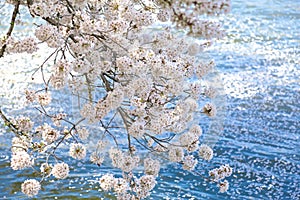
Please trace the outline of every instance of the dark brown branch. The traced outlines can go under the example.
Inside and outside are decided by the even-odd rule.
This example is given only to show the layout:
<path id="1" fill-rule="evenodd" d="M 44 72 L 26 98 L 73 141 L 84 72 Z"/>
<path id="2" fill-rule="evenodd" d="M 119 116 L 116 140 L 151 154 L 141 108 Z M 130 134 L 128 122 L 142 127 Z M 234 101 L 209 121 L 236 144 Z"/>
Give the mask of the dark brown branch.
<path id="1" fill-rule="evenodd" d="M 19 9 L 20 1 L 17 1 L 13 12 L 11 20 L 9 29 L 7 33 L 6 34 L 6 38 L 4 39 L 8 39 L 11 35 L 14 28 L 15 23 L 16 19 Z M 5 50 L 7 46 L 6 43 L 0 50 L 0 58 L 3 57 Z"/>
<path id="2" fill-rule="evenodd" d="M 5 115 L 2 111 L 0 107 L 0 115 L 6 126 L 7 125 L 11 130 L 12 131 L 16 134 L 19 135 L 19 133 L 18 129 Z"/>

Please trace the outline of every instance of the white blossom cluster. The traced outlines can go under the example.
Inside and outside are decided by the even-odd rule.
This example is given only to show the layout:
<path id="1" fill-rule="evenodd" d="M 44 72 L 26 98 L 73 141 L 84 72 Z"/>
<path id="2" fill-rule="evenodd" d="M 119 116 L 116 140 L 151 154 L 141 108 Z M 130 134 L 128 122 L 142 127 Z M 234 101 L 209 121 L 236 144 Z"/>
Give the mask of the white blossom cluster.
<path id="1" fill-rule="evenodd" d="M 129 180 L 132 185 L 132 190 L 130 190 L 129 184 L 126 178 L 115 178 L 113 174 L 105 174 L 99 179 L 99 183 L 102 190 L 107 191 L 112 191 L 116 193 L 117 195 L 117 199 L 140 199 L 145 198 L 150 195 L 150 191 L 155 187 L 156 183 L 155 177 L 152 175 L 144 175 L 139 178 L 135 177 L 131 177 L 133 178 Z"/>
<path id="2" fill-rule="evenodd" d="M 17 130 L 24 133 L 28 133 L 32 130 L 34 123 L 29 119 L 31 118 L 25 117 L 20 117 L 18 118 L 12 122 L 15 126 Z"/>
<path id="3" fill-rule="evenodd" d="M 231 176 L 233 170 L 232 169 L 228 164 L 224 165 L 223 165 L 218 168 L 212 169 L 214 170 L 209 171 L 209 175 L 210 177 L 214 182 L 218 182 L 219 191 L 222 193 L 226 192 L 228 190 L 229 186 L 229 182 L 227 180 L 221 181 L 227 177 Z"/>
<path id="4" fill-rule="evenodd" d="M 22 136 L 18 137 L 13 137 L 12 141 L 12 145 L 11 149 L 12 153 L 23 152 L 27 152 L 28 148 L 29 148 L 30 142 L 26 136 Z"/>
<path id="5" fill-rule="evenodd" d="M 62 163 L 58 163 L 53 166 L 51 173 L 55 178 L 60 179 L 64 179 L 68 176 L 69 172 L 69 168 L 68 164 L 67 164 L 63 162 Z"/>
<path id="6" fill-rule="evenodd" d="M 145 174 L 150 175 L 157 176 L 159 172 L 160 168 L 160 162 L 157 160 L 155 160 L 151 158 L 148 158 L 144 159 L 144 170 Z"/>
<path id="7" fill-rule="evenodd" d="M 133 156 L 121 151 L 122 150 L 115 149 L 113 148 L 109 150 L 109 156 L 112 161 L 112 164 L 114 167 L 122 169 L 122 171 L 126 172 L 130 172 L 135 168 L 138 166 L 140 159 L 138 156 Z"/>
<path id="8" fill-rule="evenodd" d="M 10 37 L 6 42 L 7 50 L 8 51 L 12 53 L 22 53 L 24 52 L 29 53 L 33 53 L 37 51 L 37 43 L 35 39 L 31 37 L 20 41 L 14 41 L 16 40 Z"/>
<path id="9" fill-rule="evenodd" d="M 36 108 L 42 116 L 51 119 L 42 125 L 35 125 L 28 117 L 18 118 L 9 123 L 6 117 L 1 116 L 16 135 L 12 142 L 12 150 L 11 167 L 16 171 L 32 166 L 35 154 L 46 160 L 40 167 L 43 178 L 53 176 L 57 179 L 66 179 L 70 170 L 68 163 L 58 161 L 56 154 L 59 148 L 65 145 L 69 147 L 69 156 L 80 161 L 88 156 L 91 162 L 99 166 L 108 164 L 122 171 L 124 178 L 117 178 L 112 174 L 106 174 L 100 178 L 99 183 L 103 191 L 113 191 L 119 199 L 142 199 L 148 197 L 155 186 L 161 166 L 161 159 L 181 164 L 184 170 L 196 171 L 199 160 L 209 161 L 214 157 L 212 148 L 200 142 L 203 132 L 199 124 L 200 113 L 212 118 L 217 115 L 217 107 L 210 100 L 218 94 L 213 87 L 203 87 L 204 77 L 209 76 L 215 65 L 212 60 L 202 60 L 199 55 L 211 44 L 211 39 L 220 37 L 224 34 L 220 24 L 209 20 L 208 16 L 226 13 L 230 10 L 230 0 L 187 1 L 179 0 L 99 0 L 78 0 L 74 1 L 56 0 L 36 0 L 26 1 L 9 0 L 5 2 L 14 6 L 9 30 L 0 43 L 0 57 L 8 53 L 39 53 L 39 44 L 44 43 L 53 53 L 32 73 L 32 79 L 40 73 L 43 83 L 40 89 L 25 91 L 26 103 Z M 26 7 L 31 16 L 40 19 L 31 37 L 20 39 L 13 36 L 13 30 L 20 6 Z M 71 110 L 52 109 L 57 91 L 76 98 L 78 103 L 76 114 Z M 22 185 L 22 192 L 30 197 L 36 195 L 41 188 L 40 183 L 35 180 L 27 180 Z M 217 172 L 212 170 L 209 175 L 216 181 L 223 179 L 219 171 L 229 170 L 227 165 Z M 228 181 L 219 183 L 220 192 L 228 190 Z M 138 179 L 134 174 L 143 164 L 144 174 Z M 226 171 L 226 178 L 233 171 Z M 102 139 L 94 139 L 95 134 Z"/>
<path id="10" fill-rule="evenodd" d="M 47 143 L 50 144 L 54 142 L 58 139 L 60 133 L 58 131 L 47 124 L 43 124 L 45 125 L 39 126 L 36 128 L 36 132 L 41 134 L 42 135 L 42 139 Z"/>
<path id="11" fill-rule="evenodd" d="M 33 179 L 29 179 L 25 181 L 24 181 L 21 186 L 21 189 L 23 193 L 30 197 L 37 195 L 39 191 L 41 188 L 40 182 L 36 181 L 38 180 Z"/>
<path id="12" fill-rule="evenodd" d="M 231 176 L 232 172 L 232 168 L 229 165 L 225 164 L 227 165 L 222 165 L 221 167 L 214 169 L 210 171 L 209 172 L 210 177 L 215 181 L 218 181 L 230 176 Z"/>
<path id="13" fill-rule="evenodd" d="M 179 0 L 175 1 L 169 0 L 157 0 L 158 4 L 165 8 L 174 8 L 164 10 L 163 8 L 160 12 L 159 18 L 165 21 L 170 20 L 175 23 L 179 27 L 188 29 L 189 33 L 196 36 L 209 37 L 218 37 L 222 36 L 222 32 L 219 28 L 219 25 L 214 23 L 210 21 L 203 20 L 199 20 L 199 16 L 201 16 L 204 14 L 211 15 L 229 12 L 230 8 L 230 0 L 220 0 L 215 1 L 213 0 L 209 1 L 203 0 L 198 1 L 188 0 Z"/>
<path id="14" fill-rule="evenodd" d="M 24 151 L 20 151 L 12 154 L 10 165 L 11 163 L 11 168 L 14 170 L 18 170 L 23 169 L 29 167 L 33 165 L 33 161 L 28 153 Z"/>

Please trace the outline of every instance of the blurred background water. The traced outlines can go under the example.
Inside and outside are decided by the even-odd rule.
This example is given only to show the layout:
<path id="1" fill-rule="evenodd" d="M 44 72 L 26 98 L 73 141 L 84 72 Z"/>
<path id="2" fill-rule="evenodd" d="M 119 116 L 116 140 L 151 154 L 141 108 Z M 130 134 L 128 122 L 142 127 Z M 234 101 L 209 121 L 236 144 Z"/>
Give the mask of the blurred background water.
<path id="1" fill-rule="evenodd" d="M 197 169 L 201 171 L 217 167 L 222 163 L 229 163 L 234 169 L 233 175 L 229 179 L 230 187 L 227 193 L 218 193 L 216 186 L 192 174 L 183 171 L 176 165 L 171 165 L 162 169 L 158 180 L 159 184 L 149 199 L 294 199 L 300 199 L 300 34 L 300 1 L 294 0 L 232 0 L 232 12 L 221 19 L 225 25 L 227 36 L 212 47 L 208 53 L 214 58 L 222 80 L 227 98 L 227 104 L 223 135 L 218 137 L 214 146 L 215 158 L 208 164 L 199 165 Z M 79 163 L 72 171 L 68 180 L 53 182 L 45 182 L 38 199 L 95 199 L 101 197 L 105 199 L 113 199 L 108 195 L 102 194 L 98 191 L 99 185 L 94 182 L 95 178 L 109 170 L 108 168 Z M 32 73 L 32 67 L 29 61 L 34 58 L 25 56 L 21 61 L 15 57 L 3 58 L 0 62 L 0 104 L 11 116 L 20 113 L 17 103 L 21 97 L 22 90 L 31 82 L 28 78 L 24 77 L 24 73 Z M 0 134 L 0 199 L 26 199 L 20 191 L 20 186 L 27 176 L 34 177 L 31 169 L 20 172 L 14 171 L 9 167 L 10 151 L 10 134 L 2 130 Z M 1 19 L 0 33 L 7 29 L 4 25 L 6 20 Z M 36 61 L 44 59 L 41 57 L 34 57 Z M 5 11 L 0 9 L 1 18 Z"/>

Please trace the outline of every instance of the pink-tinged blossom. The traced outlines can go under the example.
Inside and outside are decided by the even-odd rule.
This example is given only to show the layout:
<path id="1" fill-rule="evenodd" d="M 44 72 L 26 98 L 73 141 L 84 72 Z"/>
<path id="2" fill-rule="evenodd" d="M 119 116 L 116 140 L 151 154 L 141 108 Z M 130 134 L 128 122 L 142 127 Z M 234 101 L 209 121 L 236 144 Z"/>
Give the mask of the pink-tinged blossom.
<path id="1" fill-rule="evenodd" d="M 182 134 L 179 138 L 180 143 L 184 148 L 190 152 L 193 152 L 197 150 L 198 148 L 199 143 L 198 139 L 199 141 L 199 136 L 192 132 L 186 132 Z"/>
<path id="2" fill-rule="evenodd" d="M 195 124 L 194 124 L 190 127 L 189 132 L 196 134 L 199 138 L 202 134 L 202 129 L 199 125 Z"/>
<path id="3" fill-rule="evenodd" d="M 40 168 L 41 173 L 45 176 L 46 176 L 46 177 L 51 175 L 51 173 L 53 166 L 48 164 L 49 163 L 42 163 L 41 167 Z"/>
<path id="4" fill-rule="evenodd" d="M 25 90 L 26 99 L 26 103 L 31 103 L 35 101 L 37 96 L 36 95 L 34 91 L 30 90 L 25 89 L 27 90 Z"/>
<path id="5" fill-rule="evenodd" d="M 22 39 L 14 38 L 9 34 L 0 40 L 0 47 L 6 45 L 5 53 L 35 53 L 38 49 L 38 42 L 48 46 L 52 52 L 34 73 L 35 76 L 39 74 L 43 77 L 43 87 L 37 86 L 36 91 L 26 90 L 25 95 L 28 103 L 37 103 L 40 110 L 46 117 L 51 118 L 57 130 L 46 124 L 36 128 L 36 137 L 31 138 L 33 124 L 28 118 L 20 118 L 12 121 L 21 136 L 15 137 L 12 142 L 12 149 L 11 167 L 16 170 L 32 166 L 32 156 L 38 153 L 46 153 L 46 160 L 40 167 L 43 178 L 52 175 L 58 179 L 65 179 L 69 173 L 69 167 L 67 163 L 47 164 L 58 156 L 54 154 L 62 145 L 69 144 L 69 155 L 76 159 L 85 159 L 87 152 L 86 146 L 78 142 L 89 138 L 89 130 L 80 126 L 86 122 L 93 123 L 100 127 L 100 138 L 92 138 L 94 143 L 100 140 L 90 156 L 90 162 L 100 165 L 105 161 L 109 144 L 115 145 L 108 152 L 113 167 L 123 170 L 123 178 L 116 178 L 111 174 L 102 176 L 99 182 L 102 190 L 114 192 L 120 199 L 141 199 L 149 196 L 156 183 L 155 179 L 160 169 L 160 161 L 153 159 L 155 154 L 145 158 L 142 163 L 138 154 L 143 147 L 154 153 L 160 153 L 161 159 L 166 157 L 172 162 L 181 163 L 184 170 L 194 170 L 198 162 L 190 152 L 198 151 L 199 157 L 209 161 L 213 156 L 213 151 L 208 145 L 199 145 L 199 138 L 202 133 L 201 126 L 193 124 L 198 120 L 199 112 L 213 118 L 216 114 L 216 108 L 211 102 L 198 109 L 203 96 L 214 98 L 216 93 L 203 83 L 204 76 L 209 76 L 214 66 L 214 62 L 201 60 L 197 55 L 211 44 L 210 39 L 214 37 L 218 38 L 224 35 L 221 25 L 209 20 L 209 16 L 229 12 L 230 0 L 199 1 L 193 0 L 180 0 L 172 1 L 158 0 L 152 1 L 110 0 L 40 1 L 8 0 L 5 3 L 26 5 L 32 17 L 40 18 L 43 22 L 36 25 L 35 36 Z M 51 90 L 60 90 L 76 96 L 81 115 L 79 120 L 75 112 L 67 116 L 47 106 L 51 103 Z M 210 178 L 219 183 L 220 193 L 228 190 L 228 181 L 219 182 L 232 174 L 232 169 L 226 165 L 209 172 Z M 22 185 L 22 191 L 30 197 L 36 195 L 41 188 L 36 180 L 27 180 Z M 144 175 L 138 179 L 133 173 L 140 165 L 144 166 Z M 154 30 L 157 23 L 166 22 Z M 199 40 L 195 40 L 188 36 L 196 36 Z M 107 135 L 111 143 L 105 143 Z M 12 25 L 18 22 L 12 20 Z"/>

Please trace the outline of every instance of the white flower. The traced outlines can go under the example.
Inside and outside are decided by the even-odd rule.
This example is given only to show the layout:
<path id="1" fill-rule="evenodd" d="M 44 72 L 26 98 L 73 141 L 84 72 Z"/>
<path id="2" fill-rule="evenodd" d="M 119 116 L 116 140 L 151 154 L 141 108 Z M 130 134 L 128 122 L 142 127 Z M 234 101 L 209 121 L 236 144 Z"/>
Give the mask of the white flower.
<path id="1" fill-rule="evenodd" d="M 67 115 L 68 114 L 63 113 L 59 113 L 57 114 L 51 118 L 53 122 L 55 125 L 55 126 L 60 127 L 61 125 L 62 118 L 63 119 L 65 119 Z"/>
<path id="2" fill-rule="evenodd" d="M 115 180 L 114 176 L 111 174 L 106 174 L 102 176 L 99 181 L 100 185 L 101 188 L 105 191 L 111 190 L 114 186 Z"/>
<path id="3" fill-rule="evenodd" d="M 102 150 L 103 150 L 109 145 L 109 141 L 105 140 L 98 140 L 97 145 L 97 149 Z"/>
<path id="4" fill-rule="evenodd" d="M 170 14 L 168 10 L 160 9 L 158 15 L 157 16 L 158 20 L 162 21 L 163 22 L 169 21 L 168 20 L 170 16 Z"/>
<path id="5" fill-rule="evenodd" d="M 35 3 L 30 6 L 30 8 L 31 12 L 35 14 L 36 16 L 47 17 L 50 15 L 49 11 L 46 6 L 47 5 L 41 2 L 37 3 Z"/>
<path id="6" fill-rule="evenodd" d="M 57 74 L 52 74 L 50 81 L 50 82 L 53 87 L 54 88 L 58 90 L 63 88 L 65 85 L 65 77 Z"/>
<path id="7" fill-rule="evenodd" d="M 25 89 L 27 90 L 25 90 L 26 99 L 26 103 L 31 103 L 36 99 L 36 95 L 34 91 L 30 90 Z"/>
<path id="8" fill-rule="evenodd" d="M 21 53 L 26 52 L 30 54 L 31 54 L 36 51 L 37 51 L 37 44 L 34 38 L 28 37 L 30 38 L 26 38 L 20 41 L 17 41 L 10 37 L 7 41 L 7 51 L 11 53 Z"/>
<path id="9" fill-rule="evenodd" d="M 58 179 L 64 179 L 68 176 L 69 172 L 69 168 L 68 164 L 67 164 L 63 162 L 61 163 L 59 163 L 55 164 L 53 168 L 51 174 L 52 172 L 52 175 Z"/>
<path id="10" fill-rule="evenodd" d="M 81 116 L 88 119 L 90 123 L 91 122 L 92 123 L 96 121 L 95 119 L 96 115 L 96 111 L 94 107 L 91 103 L 87 103 L 86 105 L 85 103 L 80 111 Z"/>
<path id="11" fill-rule="evenodd" d="M 189 89 L 191 90 L 191 94 L 193 98 L 198 99 L 200 94 L 201 94 L 201 89 L 202 87 L 200 82 L 194 82 L 190 84 Z"/>
<path id="12" fill-rule="evenodd" d="M 50 25 L 42 25 L 38 27 L 35 31 L 35 36 L 41 41 L 45 41 L 49 39 L 54 33 L 54 27 Z"/>
<path id="13" fill-rule="evenodd" d="M 83 144 L 77 143 L 72 143 L 70 149 L 69 154 L 72 158 L 80 160 L 85 158 L 86 154 L 86 148 Z"/>
<path id="14" fill-rule="evenodd" d="M 199 148 L 199 153 L 198 151 L 200 158 L 201 156 L 204 160 L 208 160 L 208 161 L 212 159 L 213 155 L 213 150 L 208 146 L 204 144 L 205 145 L 201 145 Z"/>
<path id="15" fill-rule="evenodd" d="M 126 193 L 121 193 L 117 194 L 117 200 L 137 200 L 137 197 L 136 199 L 135 195 L 128 193 L 124 192 Z"/>
<path id="16" fill-rule="evenodd" d="M 107 115 L 110 110 L 112 109 L 110 105 L 109 106 L 108 101 L 104 100 L 100 99 L 102 100 L 99 100 L 95 107 L 95 116 L 97 120 L 100 120 Z"/>
<path id="17" fill-rule="evenodd" d="M 65 60 L 61 60 L 57 61 L 53 67 L 54 74 L 56 74 L 58 76 L 65 77 L 67 76 L 69 72 L 71 67 L 69 63 Z"/>
<path id="18" fill-rule="evenodd" d="M 82 74 L 86 73 L 90 70 L 91 66 L 91 65 L 87 60 L 81 59 L 76 59 L 76 60 L 72 62 L 72 69 L 76 72 Z"/>
<path id="19" fill-rule="evenodd" d="M 185 106 L 188 107 L 190 112 L 195 112 L 197 110 L 198 106 L 198 105 L 197 101 L 193 98 L 189 98 L 187 99 L 183 102 L 187 105 Z"/>
<path id="20" fill-rule="evenodd" d="M 25 181 L 24 181 L 21 186 L 21 189 L 23 193 L 30 197 L 37 195 L 39 191 L 41 188 L 40 182 L 36 181 L 38 180 L 33 179 L 29 179 Z"/>
<path id="21" fill-rule="evenodd" d="M 123 100 L 124 96 L 124 94 L 121 87 L 115 87 L 115 89 L 107 94 L 106 100 L 110 108 L 112 109 L 116 108 L 120 106 Z"/>
<path id="22" fill-rule="evenodd" d="M 33 160 L 31 160 L 30 156 L 27 152 L 23 151 L 18 151 L 20 152 L 16 152 L 12 154 L 11 162 L 10 165 L 11 163 L 11 168 L 14 170 L 18 170 L 26 168 L 32 166 L 33 162 Z"/>

